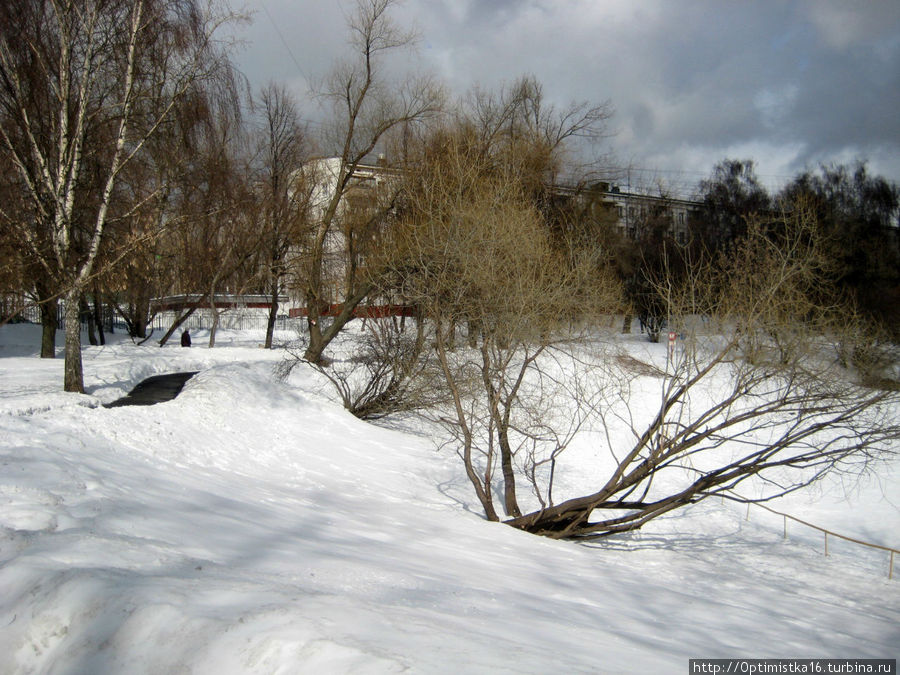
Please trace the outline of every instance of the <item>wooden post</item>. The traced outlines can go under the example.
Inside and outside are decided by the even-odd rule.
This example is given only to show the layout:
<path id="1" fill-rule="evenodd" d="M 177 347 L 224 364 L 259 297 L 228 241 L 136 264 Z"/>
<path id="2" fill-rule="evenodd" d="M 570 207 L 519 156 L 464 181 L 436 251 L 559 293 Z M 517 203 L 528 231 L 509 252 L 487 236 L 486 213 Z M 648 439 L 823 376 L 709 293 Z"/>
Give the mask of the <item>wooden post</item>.
<path id="1" fill-rule="evenodd" d="M 810 528 L 823 532 L 824 542 L 824 555 L 829 557 L 828 540 L 828 534 L 844 540 L 868 547 L 888 551 L 890 554 L 888 579 L 893 580 L 893 573 L 895 554 L 900 554 L 900 550 L 883 545 L 875 544 L 841 534 L 835 533 L 808 522 L 773 509 L 761 503 L 755 504 L 772 513 L 783 516 L 783 533 L 784 539 L 787 539 L 787 520 L 790 519 Z M 755 502 L 745 501 L 747 505 L 746 520 L 749 521 L 750 511 L 750 506 Z M 735 494 L 740 499 L 745 499 L 743 496 Z"/>

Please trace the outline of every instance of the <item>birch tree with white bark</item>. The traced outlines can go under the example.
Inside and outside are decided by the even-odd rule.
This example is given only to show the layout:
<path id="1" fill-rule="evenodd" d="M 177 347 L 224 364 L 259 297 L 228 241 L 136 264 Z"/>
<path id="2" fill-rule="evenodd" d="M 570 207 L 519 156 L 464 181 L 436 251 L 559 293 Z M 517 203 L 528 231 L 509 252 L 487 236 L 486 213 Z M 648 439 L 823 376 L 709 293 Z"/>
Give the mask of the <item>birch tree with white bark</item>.
<path id="1" fill-rule="evenodd" d="M 148 142 L 191 91 L 211 81 L 227 65 L 222 44 L 214 39 L 220 27 L 237 16 L 213 1 L 181 0 L 27 0 L 4 4 L 0 14 L 0 150 L 15 169 L 17 186 L 27 203 L 27 217 L 5 214 L 18 244 L 28 250 L 52 285 L 53 293 L 65 300 L 65 391 L 84 392 L 78 303 L 97 270 L 97 263 L 107 239 L 109 220 L 125 216 L 139 204 L 125 191 L 117 190 L 124 168 L 142 154 Z"/>

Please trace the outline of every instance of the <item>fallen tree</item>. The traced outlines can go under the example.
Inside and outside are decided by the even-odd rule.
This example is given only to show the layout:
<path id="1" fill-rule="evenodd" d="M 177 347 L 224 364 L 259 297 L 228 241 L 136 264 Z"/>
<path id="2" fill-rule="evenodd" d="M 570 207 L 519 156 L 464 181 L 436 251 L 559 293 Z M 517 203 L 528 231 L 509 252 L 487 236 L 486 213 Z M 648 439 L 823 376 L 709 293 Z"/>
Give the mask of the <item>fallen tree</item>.
<path id="1" fill-rule="evenodd" d="M 456 206 L 440 210 L 441 221 L 424 218 L 409 230 L 406 290 L 433 321 L 430 343 L 451 404 L 424 413 L 447 432 L 442 444 L 457 452 L 486 517 L 532 533 L 555 538 L 596 538 L 637 529 L 661 515 L 715 495 L 744 502 L 733 490 L 751 480 L 753 501 L 769 500 L 811 484 L 830 470 L 863 472 L 897 449 L 900 439 L 900 391 L 891 377 L 872 377 L 871 354 L 873 343 L 848 307 L 822 303 L 820 290 L 831 278 L 810 213 L 800 209 L 776 222 L 749 224 L 746 234 L 729 255 L 688 266 L 677 275 L 662 275 L 654 290 L 676 340 L 647 351 L 649 363 L 619 352 L 596 330 L 577 336 L 568 313 L 583 308 L 572 296 L 581 285 L 544 245 L 533 213 L 513 194 L 503 198 L 505 181 L 472 191 Z M 577 437 L 593 439 L 595 465 L 566 461 Z M 453 341 L 458 325 L 469 324 L 469 346 Z M 583 491 L 585 473 L 600 476 L 593 490 Z M 855 362 L 843 355 L 866 352 L 866 358 Z M 494 503 L 502 498 L 504 518 Z M 601 305 L 612 307 L 613 293 Z"/>
<path id="2" fill-rule="evenodd" d="M 513 527 L 555 538 L 594 538 L 637 529 L 660 515 L 715 495 L 740 501 L 733 489 L 753 478 L 755 501 L 764 501 L 807 486 L 830 470 L 863 471 L 897 448 L 900 437 L 899 394 L 895 386 L 872 387 L 868 378 L 836 357 L 840 345 L 859 340 L 863 333 L 840 307 L 819 305 L 817 290 L 829 280 L 809 212 L 800 209 L 775 225 L 750 224 L 747 234 L 729 257 L 694 267 L 680 285 L 661 283 L 655 290 L 668 308 L 668 324 L 678 332 L 659 380 L 659 403 L 649 416 L 641 416 L 631 403 L 629 383 L 621 387 L 620 406 L 602 409 L 611 466 L 607 479 L 595 491 L 552 503 L 505 522 Z M 623 448 L 622 425 L 634 441 Z M 621 433 L 608 433 L 618 423 Z"/>

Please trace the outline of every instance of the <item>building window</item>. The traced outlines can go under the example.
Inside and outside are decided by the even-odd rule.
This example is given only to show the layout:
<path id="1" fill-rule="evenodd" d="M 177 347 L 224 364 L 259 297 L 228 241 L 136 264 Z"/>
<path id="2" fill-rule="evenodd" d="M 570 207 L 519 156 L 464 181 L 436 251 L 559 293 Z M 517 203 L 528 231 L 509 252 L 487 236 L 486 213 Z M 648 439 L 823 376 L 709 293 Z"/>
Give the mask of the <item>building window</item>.
<path id="1" fill-rule="evenodd" d="M 625 215 L 624 211 L 624 207 L 620 205 L 616 206 L 617 212 L 617 216 L 619 220 L 623 219 Z"/>

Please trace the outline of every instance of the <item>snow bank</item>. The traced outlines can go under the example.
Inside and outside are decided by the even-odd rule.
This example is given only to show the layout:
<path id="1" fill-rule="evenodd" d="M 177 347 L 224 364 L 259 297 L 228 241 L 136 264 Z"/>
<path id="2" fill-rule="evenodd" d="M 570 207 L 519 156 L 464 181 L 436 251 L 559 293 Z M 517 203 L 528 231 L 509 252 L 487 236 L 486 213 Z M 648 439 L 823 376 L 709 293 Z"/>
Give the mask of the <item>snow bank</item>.
<path id="1" fill-rule="evenodd" d="M 825 559 L 815 538 L 797 534 L 784 541 L 779 520 L 713 500 L 655 522 L 643 531 L 590 546 L 540 539 L 481 519 L 455 456 L 438 453 L 425 436 L 374 426 L 356 420 L 322 395 L 311 372 L 301 368 L 284 384 L 271 375 L 280 353 L 258 349 L 258 336 L 225 335 L 211 351 L 197 335 L 192 349 L 131 346 L 128 342 L 84 349 L 86 395 L 61 394 L 62 360 L 41 360 L 25 350 L 34 327 L 3 326 L 0 337 L 0 673 L 458 673 L 685 672 L 689 657 L 897 657 L 900 644 L 900 586 L 886 579 L 886 558 L 839 551 Z M 900 531 L 896 472 L 854 486 L 825 486 L 784 506 L 852 533 L 892 541 Z M 200 369 L 176 400 L 148 407 L 102 408 L 149 374 Z"/>

